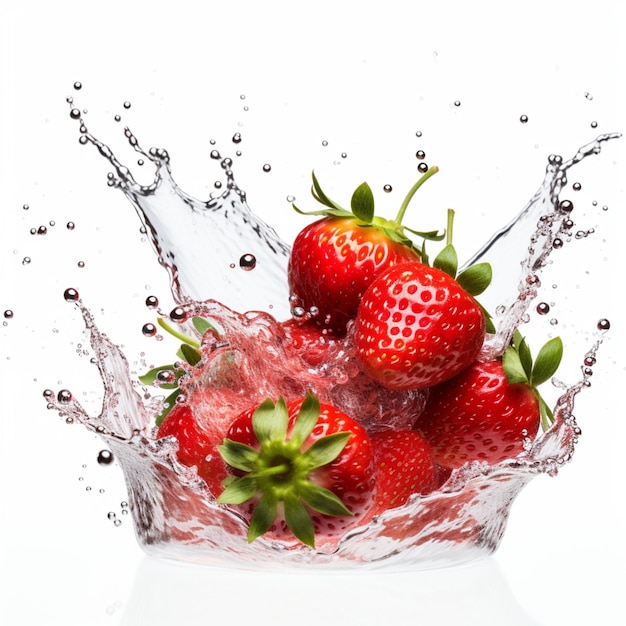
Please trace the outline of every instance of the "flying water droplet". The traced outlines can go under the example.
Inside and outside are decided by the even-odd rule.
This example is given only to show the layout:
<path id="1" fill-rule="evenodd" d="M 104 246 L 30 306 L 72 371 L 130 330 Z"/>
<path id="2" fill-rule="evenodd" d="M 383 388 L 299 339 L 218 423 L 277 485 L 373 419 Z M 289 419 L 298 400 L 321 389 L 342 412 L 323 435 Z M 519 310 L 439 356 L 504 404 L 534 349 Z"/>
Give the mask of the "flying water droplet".
<path id="1" fill-rule="evenodd" d="M 114 459 L 113 453 L 109 450 L 102 450 L 98 453 L 97 460 L 98 464 L 103 465 L 108 465 L 112 463 Z"/>
<path id="2" fill-rule="evenodd" d="M 69 390 L 65 389 L 58 391 L 57 398 L 58 402 L 64 404 L 71 402 L 72 398 L 72 394 Z"/>
<path id="3" fill-rule="evenodd" d="M 255 268 L 257 260 L 255 256 L 251 254 L 245 254 L 240 257 L 239 266 L 244 270 L 249 271 Z"/>
<path id="4" fill-rule="evenodd" d="M 69 288 L 64 291 L 64 299 L 69 302 L 74 302 L 78 300 L 79 298 L 79 294 L 77 290 L 73 288 Z"/>
<path id="5" fill-rule="evenodd" d="M 143 325 L 142 330 L 142 334 L 147 337 L 152 337 L 156 334 L 157 330 L 155 325 L 151 323 L 147 323 Z"/>

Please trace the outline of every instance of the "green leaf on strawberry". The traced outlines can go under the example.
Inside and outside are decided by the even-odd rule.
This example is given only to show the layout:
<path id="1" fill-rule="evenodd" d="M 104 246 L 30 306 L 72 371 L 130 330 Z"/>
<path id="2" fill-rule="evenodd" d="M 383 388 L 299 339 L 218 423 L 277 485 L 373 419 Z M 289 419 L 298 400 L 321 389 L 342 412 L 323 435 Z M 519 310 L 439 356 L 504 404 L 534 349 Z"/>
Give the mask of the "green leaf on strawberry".
<path id="1" fill-rule="evenodd" d="M 176 403 L 176 399 L 180 393 L 179 381 L 186 373 L 185 369 L 179 364 L 175 363 L 153 368 L 144 374 L 138 377 L 139 381 L 146 385 L 174 391 L 165 398 L 163 408 L 156 418 L 155 422 L 157 426 L 161 425 Z M 158 318 L 157 323 L 167 332 L 183 342 L 176 353 L 177 358 L 191 366 L 197 365 L 201 360 L 200 343 L 192 338 L 175 329 L 162 318 Z M 196 315 L 191 321 L 193 327 L 197 333 L 201 337 L 208 331 L 216 332 L 210 321 Z"/>
<path id="2" fill-rule="evenodd" d="M 548 429 L 554 420 L 553 413 L 549 406 L 543 399 L 537 388 L 552 377 L 556 372 L 561 362 L 563 351 L 563 345 L 560 337 L 556 337 L 550 340 L 541 348 L 534 362 L 528 344 L 517 329 L 510 345 L 505 351 L 502 358 L 502 365 L 506 376 L 509 383 L 523 383 L 529 386 L 539 402 L 541 421 L 541 425 L 544 431 Z"/>
<path id="3" fill-rule="evenodd" d="M 411 199 L 422 184 L 438 171 L 438 167 L 431 167 L 413 186 L 409 191 L 402 204 L 395 219 L 391 220 L 375 216 L 375 202 L 371 187 L 364 181 L 354 192 L 351 198 L 351 210 L 346 210 L 326 195 L 313 171 L 312 176 L 313 182 L 311 192 L 314 198 L 327 208 L 310 211 L 301 211 L 295 204 L 291 205 L 299 213 L 305 215 L 355 219 L 361 226 L 370 226 L 382 229 L 390 239 L 408 246 L 413 247 L 413 243 L 405 233 L 406 231 L 425 240 L 440 241 L 445 237 L 445 233 L 441 233 L 437 230 L 429 231 L 416 231 L 401 224 Z M 418 253 L 418 248 L 414 248 Z"/>
<path id="4" fill-rule="evenodd" d="M 310 394 L 302 400 L 286 403 L 282 397 L 275 403 L 269 398 L 257 408 L 241 415 L 231 426 L 228 435 L 218 450 L 226 463 L 237 471 L 224 481 L 224 490 L 217 500 L 221 504 L 242 505 L 251 500 L 248 539 L 249 543 L 267 533 L 282 517 L 289 531 L 304 544 L 315 548 L 315 536 L 318 529 L 324 526 L 324 517 L 347 518 L 358 515 L 373 505 L 373 454 L 369 439 L 361 426 L 330 405 L 321 405 L 316 397 Z M 330 489 L 335 489 L 349 498 L 351 509 Z M 341 526 L 346 521 L 336 521 Z M 316 513 L 314 522 L 311 511 Z"/>

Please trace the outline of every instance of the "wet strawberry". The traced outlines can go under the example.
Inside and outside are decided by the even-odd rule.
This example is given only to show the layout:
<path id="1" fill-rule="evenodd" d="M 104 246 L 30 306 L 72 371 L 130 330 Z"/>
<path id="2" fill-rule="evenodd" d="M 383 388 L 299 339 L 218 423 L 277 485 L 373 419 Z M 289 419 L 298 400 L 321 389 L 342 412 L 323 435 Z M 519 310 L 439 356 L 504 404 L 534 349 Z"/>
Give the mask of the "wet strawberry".
<path id="1" fill-rule="evenodd" d="M 216 497 L 223 489 L 221 483 L 227 475 L 226 467 L 209 435 L 201 428 L 195 418 L 189 405 L 185 404 L 176 404 L 158 428 L 157 439 L 168 437 L 174 437 L 178 443 L 177 458 L 180 463 L 189 467 L 196 466 L 198 474 L 206 483 L 211 493 Z"/>
<path id="2" fill-rule="evenodd" d="M 377 487 L 375 513 L 378 514 L 388 509 L 400 506 L 406 503 L 409 497 L 414 494 L 428 494 L 437 487 L 437 470 L 434 463 L 431 447 L 421 434 L 413 430 L 389 430 L 372 435 L 371 439 L 374 450 L 376 469 L 376 481 Z"/>
<path id="3" fill-rule="evenodd" d="M 558 367 L 562 353 L 561 339 L 556 338 L 547 343 L 538 355 L 534 364 L 522 338 L 516 333 L 516 345 L 507 349 L 502 362 L 498 360 L 475 363 L 456 377 L 432 389 L 425 411 L 419 419 L 416 427 L 430 443 L 437 463 L 452 470 L 470 461 L 482 461 L 493 464 L 518 456 L 524 449 L 524 440 L 535 437 L 543 420 L 543 428 L 548 428 L 552 418 L 550 409 L 537 391 L 537 386 L 552 376 Z"/>
<path id="4" fill-rule="evenodd" d="M 453 377 L 471 364 L 476 358 L 482 346 L 485 332 L 485 317 L 479 305 L 453 278 L 444 272 L 417 262 L 395 266 L 377 278 L 362 298 L 355 325 L 355 340 L 357 356 L 364 372 L 390 389 L 417 389 L 430 387 Z"/>

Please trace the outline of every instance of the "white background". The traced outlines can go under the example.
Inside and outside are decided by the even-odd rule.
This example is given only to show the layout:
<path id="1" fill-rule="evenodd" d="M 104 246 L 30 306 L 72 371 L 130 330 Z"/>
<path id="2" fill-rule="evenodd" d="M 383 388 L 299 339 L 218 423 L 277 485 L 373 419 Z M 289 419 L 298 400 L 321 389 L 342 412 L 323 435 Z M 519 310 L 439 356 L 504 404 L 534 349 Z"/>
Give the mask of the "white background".
<path id="1" fill-rule="evenodd" d="M 205 624 L 220 613 L 236 624 L 271 623 L 298 614 L 301 623 L 378 623 L 571 625 L 624 623 L 622 596 L 625 580 L 623 425 L 624 337 L 619 299 L 624 223 L 625 139 L 617 140 L 579 171 L 582 190 L 571 194 L 580 226 L 596 232 L 571 244 L 566 270 L 557 275 L 558 288 L 546 296 L 574 350 L 563 375 L 572 382 L 597 319 L 610 317 L 613 328 L 600 353 L 591 388 L 581 396 L 575 413 L 584 432 L 573 460 L 556 478 L 538 477 L 516 501 L 504 540 L 496 555 L 476 565 L 427 573 L 349 576 L 245 574 L 164 563 L 143 556 L 119 504 L 126 498 L 119 468 L 97 466 L 98 441 L 77 426 L 67 426 L 44 406 L 42 390 L 69 387 L 89 409 L 98 410 L 100 386 L 91 366 L 76 353 L 84 339 L 77 313 L 60 297 L 65 287 L 76 286 L 106 332 L 125 348 L 133 365 L 144 350 L 147 361 L 158 360 L 159 345 L 141 336 L 141 324 L 151 320 L 143 299 L 154 292 L 167 303 L 167 280 L 139 231 L 139 220 L 120 193 L 106 187 L 107 166 L 92 148 L 80 146 L 65 98 L 71 94 L 88 113 L 89 129 L 120 152 L 132 167 L 137 159 L 125 147 L 121 128 L 127 123 L 143 143 L 169 149 L 177 182 L 190 194 L 206 200 L 219 174 L 208 155 L 212 138 L 226 154 L 234 131 L 244 135 L 236 174 L 254 209 L 290 241 L 301 225 L 284 198 L 293 193 L 307 207 L 310 170 L 315 168 L 339 200 L 366 178 L 375 190 L 383 212 L 394 210 L 415 175 L 415 151 L 421 148 L 442 171 L 420 191 L 419 206 L 457 209 L 457 245 L 466 256 L 524 206 L 539 184 L 550 152 L 568 157 L 600 132 L 625 131 L 624 32 L 620 2 L 527 2 L 515 5 L 492 2 L 252 2 L 44 2 L 7 0 L 1 5 L 1 269 L 0 312 L 11 308 L 15 315 L 0 328 L 2 401 L 0 531 L 1 556 L 0 623 L 45 626 Z M 554 332 L 547 319 L 535 321 L 543 333 Z M 46 236 L 29 235 L 39 225 L 48 225 Z M 123 523 L 117 528 L 106 516 L 111 510 Z M 385 183 L 392 183 L 395 192 L 380 198 Z"/>

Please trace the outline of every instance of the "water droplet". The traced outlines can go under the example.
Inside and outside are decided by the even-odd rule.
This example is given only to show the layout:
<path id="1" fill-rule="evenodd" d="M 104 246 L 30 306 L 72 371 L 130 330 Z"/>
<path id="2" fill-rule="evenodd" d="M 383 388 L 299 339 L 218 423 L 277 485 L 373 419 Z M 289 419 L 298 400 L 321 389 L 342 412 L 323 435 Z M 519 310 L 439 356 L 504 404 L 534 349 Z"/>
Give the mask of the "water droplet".
<path id="1" fill-rule="evenodd" d="M 156 376 L 156 381 L 162 384 L 168 384 L 174 381 L 176 376 L 173 371 L 169 370 L 160 370 Z"/>
<path id="2" fill-rule="evenodd" d="M 79 294 L 77 290 L 73 288 L 69 288 L 64 291 L 64 296 L 63 296 L 66 301 L 71 302 L 77 301 L 79 298 Z"/>
<path id="3" fill-rule="evenodd" d="M 426 156 L 424 151 L 422 150 L 418 150 L 416 153 L 416 158 L 420 160 L 423 160 L 425 157 Z"/>
<path id="4" fill-rule="evenodd" d="M 73 86 L 75 90 L 80 90 L 82 87 L 82 83 L 78 81 L 76 81 Z"/>
<path id="5" fill-rule="evenodd" d="M 606 330 L 610 329 L 610 323 L 608 319 L 604 318 L 600 320 L 599 319 L 597 326 L 598 330 Z"/>
<path id="6" fill-rule="evenodd" d="M 13 311 L 8 309 L 4 311 L 4 315 L 3 313 L 5 319 L 12 319 L 14 315 Z"/>
<path id="7" fill-rule="evenodd" d="M 296 197 L 293 195 L 288 195 L 286 198 L 287 202 L 293 203 L 294 201 L 295 203 Z"/>
<path id="8" fill-rule="evenodd" d="M 27 256 L 23 258 L 22 263 L 23 265 L 27 265 L 31 263 L 31 258 Z"/>
<path id="9" fill-rule="evenodd" d="M 30 232 L 31 235 L 36 235 L 37 233 L 37 229 L 33 227 L 34 228 L 31 228 L 29 232 Z"/>
<path id="10" fill-rule="evenodd" d="M 528 116 L 524 114 L 520 116 L 520 121 L 523 125 L 524 124 L 528 122 Z"/>
<path id="11" fill-rule="evenodd" d="M 562 248 L 564 244 L 563 240 L 559 238 L 555 238 L 552 244 L 552 245 L 554 249 L 558 249 Z"/>
<path id="12" fill-rule="evenodd" d="M 108 465 L 112 463 L 114 459 L 113 453 L 109 450 L 104 449 L 99 452 L 97 456 L 97 462 L 101 465 Z"/>
<path id="13" fill-rule="evenodd" d="M 245 94 L 241 94 L 240 97 L 241 100 L 245 100 L 246 98 Z"/>
<path id="14" fill-rule="evenodd" d="M 221 156 L 218 150 L 212 150 L 210 153 L 210 157 L 213 159 L 217 160 L 221 158 Z"/>
<path id="15" fill-rule="evenodd" d="M 256 257 L 251 254 L 245 254 L 240 257 L 239 266 L 246 271 L 250 271 L 256 267 Z"/>
<path id="16" fill-rule="evenodd" d="M 28 204 L 24 204 L 22 208 L 24 209 L 22 210 L 29 210 L 29 208 L 30 208 Z"/>
<path id="17" fill-rule="evenodd" d="M 418 138 L 422 137 L 422 131 L 417 130 L 415 134 Z"/>
<path id="18" fill-rule="evenodd" d="M 110 520 L 115 520 L 116 518 L 116 514 L 112 511 L 107 514 L 107 518 Z"/>
<path id="19" fill-rule="evenodd" d="M 587 100 L 593 100 L 593 95 L 591 93 L 587 92 L 586 91 L 584 95 Z"/>
<path id="20" fill-rule="evenodd" d="M 84 261 L 78 261 L 77 264 L 78 267 L 82 269 L 83 267 L 84 269 L 85 265 Z"/>
<path id="21" fill-rule="evenodd" d="M 70 391 L 66 389 L 65 389 L 58 391 L 57 398 L 58 402 L 65 404 L 69 403 L 72 399 L 72 395 Z"/>
<path id="22" fill-rule="evenodd" d="M 185 321 L 187 317 L 187 313 L 185 311 L 182 307 L 175 307 L 170 313 L 170 319 L 176 322 L 180 322 Z"/>
<path id="23" fill-rule="evenodd" d="M 543 302 L 538 304 L 536 308 L 537 312 L 541 315 L 545 315 L 550 311 L 550 307 L 548 303 Z"/>
<path id="24" fill-rule="evenodd" d="M 574 191 L 580 191 L 582 187 L 581 183 L 577 182 L 575 183 L 574 183 L 572 187 Z"/>
<path id="25" fill-rule="evenodd" d="M 342 152 L 341 154 L 341 158 L 345 159 L 348 156 L 346 152 Z"/>
<path id="26" fill-rule="evenodd" d="M 150 309 L 154 309 L 158 306 L 159 302 L 157 297 L 152 295 L 146 298 L 145 302 L 146 306 Z"/>
<path id="27" fill-rule="evenodd" d="M 327 140 L 323 140 L 321 143 L 324 147 L 328 146 L 328 142 Z"/>
<path id="28" fill-rule="evenodd" d="M 218 180 L 217 179 L 214 183 L 214 187 L 217 189 L 220 189 L 222 186 L 222 182 Z"/>
<path id="29" fill-rule="evenodd" d="M 126 109 L 130 109 L 131 107 L 131 103 L 129 101 L 125 101 L 123 104 L 123 107 Z"/>
<path id="30" fill-rule="evenodd" d="M 385 184 L 383 188 L 383 191 L 386 193 L 390 193 L 392 190 L 392 186 L 389 184 Z"/>
<path id="31" fill-rule="evenodd" d="M 268 172 L 271 171 L 271 165 L 266 163 L 267 164 L 264 164 L 262 169 L 263 169 L 264 172 Z"/>
<path id="32" fill-rule="evenodd" d="M 553 319 L 550 319 L 549 323 L 554 326 L 558 325 L 558 320 L 555 318 L 551 318 Z"/>
<path id="33" fill-rule="evenodd" d="M 561 200 L 559 203 L 558 207 L 559 211 L 560 211 L 564 213 L 569 213 L 573 210 L 574 206 L 574 204 L 569 200 Z"/>
<path id="34" fill-rule="evenodd" d="M 427 164 L 424 162 L 423 162 L 419 164 L 417 168 L 420 173 L 426 173 L 428 170 L 429 169 Z"/>
<path id="35" fill-rule="evenodd" d="M 142 333 L 144 336 L 151 337 L 155 335 L 157 331 L 156 326 L 151 323 L 147 323 L 143 325 L 142 329 Z"/>
<path id="36" fill-rule="evenodd" d="M 455 102 L 453 103 L 455 107 L 460 107 L 461 105 L 461 104 L 460 100 L 455 100 L 457 101 L 453 101 Z"/>
<path id="37" fill-rule="evenodd" d="M 51 400 L 53 397 L 54 399 L 54 392 L 50 389 L 46 389 L 43 393 L 43 397 L 49 400 Z"/>
<path id="38" fill-rule="evenodd" d="M 598 125 L 597 120 L 596 122 L 595 120 L 591 122 L 590 127 L 596 129 Z"/>
<path id="39" fill-rule="evenodd" d="M 233 135 L 232 140 L 233 143 L 238 144 L 241 142 L 242 138 L 240 133 L 238 132 Z"/>
<path id="40" fill-rule="evenodd" d="M 80 119 L 81 115 L 81 113 L 79 109 L 77 108 L 72 108 L 70 111 L 70 117 L 73 119 Z"/>
<path id="41" fill-rule="evenodd" d="M 590 367 L 596 364 L 596 358 L 592 355 L 587 355 L 584 360 L 584 365 Z"/>

